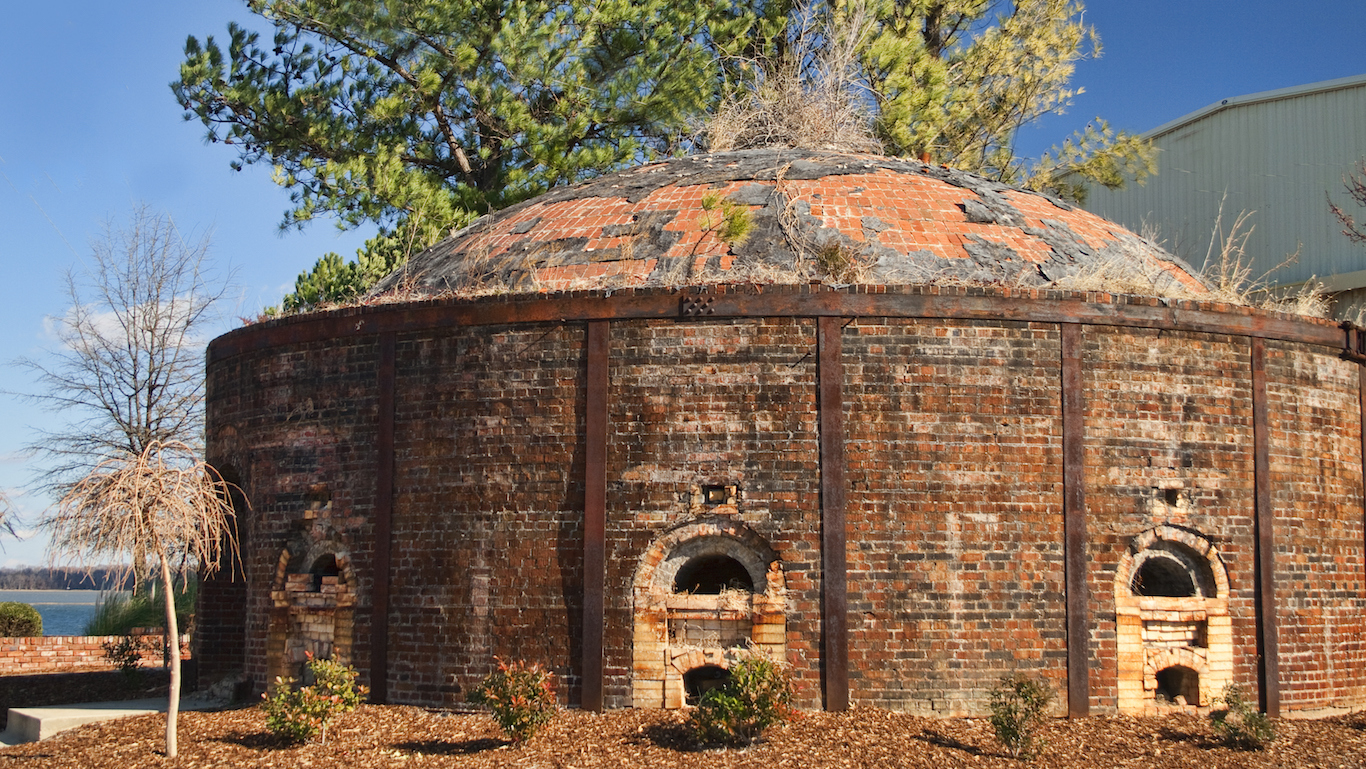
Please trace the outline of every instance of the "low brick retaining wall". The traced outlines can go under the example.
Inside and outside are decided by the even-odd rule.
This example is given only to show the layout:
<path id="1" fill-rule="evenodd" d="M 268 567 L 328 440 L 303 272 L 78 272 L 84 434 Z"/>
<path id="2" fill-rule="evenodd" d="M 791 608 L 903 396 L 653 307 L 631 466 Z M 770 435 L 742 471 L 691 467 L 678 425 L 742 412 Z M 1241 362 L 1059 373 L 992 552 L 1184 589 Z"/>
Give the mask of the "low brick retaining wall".
<path id="1" fill-rule="evenodd" d="M 105 657 L 104 643 L 118 642 L 121 636 L 45 636 L 41 637 L 0 637 L 0 676 L 45 673 L 111 670 L 117 667 Z M 162 637 L 160 633 L 146 633 L 133 636 L 143 641 L 148 650 L 143 652 L 142 667 L 159 667 L 162 662 Z M 190 657 L 188 639 L 182 639 L 182 660 Z"/>

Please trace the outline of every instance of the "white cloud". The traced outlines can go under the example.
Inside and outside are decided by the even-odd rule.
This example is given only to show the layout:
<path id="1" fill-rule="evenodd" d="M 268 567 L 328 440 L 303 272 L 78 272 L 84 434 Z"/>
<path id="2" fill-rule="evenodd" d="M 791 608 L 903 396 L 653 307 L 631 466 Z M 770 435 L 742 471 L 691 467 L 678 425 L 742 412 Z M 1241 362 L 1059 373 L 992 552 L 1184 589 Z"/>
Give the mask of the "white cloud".
<path id="1" fill-rule="evenodd" d="M 10 452 L 0 452 L 0 466 L 7 465 L 26 467 L 30 459 L 28 452 L 24 451 L 12 451 Z M 16 491 L 8 490 L 12 498 L 15 495 Z"/>

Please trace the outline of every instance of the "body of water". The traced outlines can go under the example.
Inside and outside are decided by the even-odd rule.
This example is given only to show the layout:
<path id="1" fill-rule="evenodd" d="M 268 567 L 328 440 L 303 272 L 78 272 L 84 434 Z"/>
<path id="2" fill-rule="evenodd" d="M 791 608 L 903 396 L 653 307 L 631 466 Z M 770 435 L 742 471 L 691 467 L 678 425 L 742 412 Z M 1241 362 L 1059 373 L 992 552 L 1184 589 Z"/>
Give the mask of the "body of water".
<path id="1" fill-rule="evenodd" d="M 0 590 L 0 602 L 17 602 L 31 604 L 42 615 L 44 636 L 62 636 L 83 635 L 86 624 L 95 613 L 98 605 L 108 593 L 94 590 Z"/>

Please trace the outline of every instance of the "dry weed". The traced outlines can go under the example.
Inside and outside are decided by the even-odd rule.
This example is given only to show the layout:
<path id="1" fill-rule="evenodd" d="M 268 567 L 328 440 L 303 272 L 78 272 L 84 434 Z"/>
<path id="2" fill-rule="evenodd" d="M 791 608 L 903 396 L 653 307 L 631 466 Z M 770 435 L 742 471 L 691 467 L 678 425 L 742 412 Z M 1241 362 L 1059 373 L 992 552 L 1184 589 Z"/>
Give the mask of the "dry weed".
<path id="1" fill-rule="evenodd" d="M 752 60 L 741 64 L 750 77 L 737 94 L 727 99 L 707 120 L 700 133 L 711 152 L 779 146 L 871 152 L 882 152 L 882 145 L 871 133 L 871 119 L 858 75 L 858 55 L 875 29 L 875 17 L 865 1 L 852 2 L 835 9 L 808 0 L 797 10 L 787 49 L 777 60 Z"/>
<path id="2" fill-rule="evenodd" d="M 1253 260 L 1247 255 L 1247 244 L 1256 227 L 1249 222 L 1254 212 L 1242 210 L 1225 233 L 1224 226 L 1224 210 L 1225 194 L 1217 213 L 1202 271 L 1216 301 L 1273 311 L 1318 317 L 1328 317 L 1331 307 L 1322 285 L 1314 277 L 1290 291 L 1276 288 L 1271 281 L 1273 275 L 1298 261 L 1300 250 L 1288 255 L 1279 263 L 1254 278 L 1252 271 Z"/>

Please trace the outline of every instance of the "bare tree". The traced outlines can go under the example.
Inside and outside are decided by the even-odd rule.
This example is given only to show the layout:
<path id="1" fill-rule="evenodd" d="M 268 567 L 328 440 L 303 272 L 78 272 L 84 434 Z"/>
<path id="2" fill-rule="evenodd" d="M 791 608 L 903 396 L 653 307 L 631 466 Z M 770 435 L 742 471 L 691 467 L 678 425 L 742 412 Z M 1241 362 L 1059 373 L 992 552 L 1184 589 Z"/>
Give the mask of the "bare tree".
<path id="1" fill-rule="evenodd" d="M 107 226 L 103 238 L 93 244 L 88 269 L 65 276 L 70 309 L 54 322 L 61 347 L 50 362 L 25 361 L 38 376 L 42 391 L 31 397 L 67 418 L 65 428 L 43 433 L 33 449 L 51 461 L 41 482 L 60 497 L 56 510 L 39 524 L 50 533 L 54 557 L 90 564 L 132 557 L 126 568 L 138 579 L 151 573 L 164 584 L 171 679 L 166 735 L 166 755 L 175 757 L 180 667 L 172 572 L 198 567 L 209 573 L 218 566 L 225 547 L 232 552 L 229 485 L 201 460 L 203 391 L 202 344 L 211 308 L 225 290 L 206 268 L 207 239 L 187 244 L 170 218 L 138 208 L 126 228 Z"/>
<path id="2" fill-rule="evenodd" d="M 65 418 L 65 427 L 43 433 L 33 448 L 50 461 L 44 484 L 59 491 L 107 458 L 139 456 L 153 443 L 180 442 L 197 449 L 202 443 L 203 338 L 213 305 L 225 292 L 207 268 L 208 239 L 187 242 L 170 218 L 137 207 L 125 229 L 107 224 L 102 237 L 94 242 L 87 269 L 65 273 L 66 293 L 70 306 L 65 315 L 51 320 L 61 348 L 48 363 L 29 359 L 21 362 L 38 375 L 41 392 L 32 398 Z"/>
<path id="3" fill-rule="evenodd" d="M 1353 242 L 1366 243 L 1366 223 L 1358 223 L 1353 216 L 1334 204 L 1330 196 L 1328 202 L 1330 209 L 1338 219 L 1343 226 L 1342 234 Z M 1359 162 L 1355 173 L 1349 174 L 1343 177 L 1343 184 L 1349 195 L 1358 206 L 1366 207 L 1366 159 Z"/>
<path id="4" fill-rule="evenodd" d="M 233 515 L 228 484 L 186 444 L 152 442 L 139 455 L 109 458 L 67 489 L 55 512 L 43 523 L 57 544 L 74 557 L 90 564 L 103 557 L 132 556 L 133 568 L 152 567 L 163 585 L 170 667 L 170 689 L 166 729 L 166 756 L 177 756 L 176 734 L 181 666 L 179 630 L 175 612 L 173 564 L 197 563 L 210 572 L 221 562 L 224 546 L 231 547 L 230 522 Z"/>

